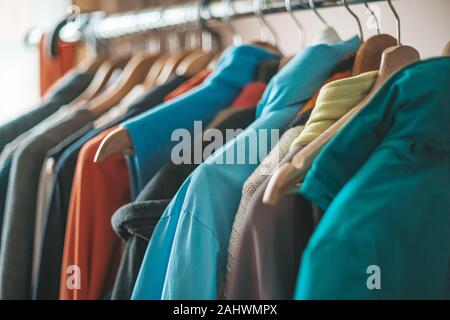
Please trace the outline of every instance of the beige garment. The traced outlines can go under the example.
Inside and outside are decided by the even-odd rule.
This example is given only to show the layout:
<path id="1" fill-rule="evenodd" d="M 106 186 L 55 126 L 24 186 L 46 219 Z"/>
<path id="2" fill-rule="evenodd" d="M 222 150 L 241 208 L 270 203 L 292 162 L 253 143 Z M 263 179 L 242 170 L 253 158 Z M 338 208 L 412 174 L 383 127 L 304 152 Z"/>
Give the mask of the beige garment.
<path id="1" fill-rule="evenodd" d="M 259 186 L 263 184 L 280 162 L 286 155 L 292 142 L 303 130 L 305 126 L 298 126 L 289 129 L 284 133 L 277 144 L 247 180 L 244 184 L 242 192 L 242 196 L 238 210 L 233 223 L 231 235 L 229 243 L 225 282 L 228 281 L 234 267 L 235 258 L 237 253 L 237 247 L 246 216 L 247 208 L 251 198 Z"/>
<path id="2" fill-rule="evenodd" d="M 41 246 L 43 222 L 44 216 L 50 203 L 53 188 L 55 180 L 55 158 L 47 158 L 44 162 L 41 171 L 39 181 L 37 199 L 36 207 L 35 226 L 33 249 L 32 270 L 32 280 L 31 278 L 32 288 L 34 288 L 35 283 L 38 271 L 38 263 L 41 252 Z"/>

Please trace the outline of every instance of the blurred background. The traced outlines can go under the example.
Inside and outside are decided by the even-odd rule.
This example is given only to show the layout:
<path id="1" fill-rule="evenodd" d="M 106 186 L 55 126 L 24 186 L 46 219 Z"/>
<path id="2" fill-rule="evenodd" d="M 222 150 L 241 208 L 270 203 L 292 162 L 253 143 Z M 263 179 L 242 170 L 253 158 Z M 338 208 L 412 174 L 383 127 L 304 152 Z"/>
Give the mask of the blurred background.
<path id="1" fill-rule="evenodd" d="M 66 16 L 69 5 L 77 5 L 82 13 L 100 11 L 109 15 L 136 10 L 170 6 L 175 3 L 192 3 L 192 1 L 173 0 L 59 0 L 0 0 L 0 90 L 1 94 L 0 123 L 7 121 L 35 106 L 45 92 L 40 73 L 41 66 L 39 40 L 26 44 L 25 37 L 40 39 L 42 32 L 50 32 L 61 19 Z M 450 40 L 450 0 L 396 0 L 394 4 L 401 18 L 402 34 L 402 42 L 417 48 L 424 58 L 437 55 L 446 41 Z M 278 35 L 280 48 L 287 54 L 292 54 L 299 50 L 299 35 L 292 20 L 284 13 L 267 16 L 267 20 L 272 24 Z M 338 32 L 343 39 L 358 33 L 355 23 L 344 7 L 320 8 L 321 14 Z M 395 35 L 395 20 L 385 1 L 369 2 L 379 20 L 381 32 Z M 253 16 L 233 21 L 233 26 L 246 42 L 260 37 L 260 26 Z M 296 17 L 301 21 L 306 33 L 306 44 L 321 29 L 321 23 L 311 10 L 295 11 Z M 370 15 L 362 4 L 352 5 L 352 9 L 360 16 L 366 38 L 377 31 Z M 72 52 L 71 58 L 75 64 L 82 60 L 87 53 L 84 45 L 80 42 Z M 226 42 L 231 43 L 231 37 L 226 28 L 218 26 L 218 31 L 222 33 Z"/>

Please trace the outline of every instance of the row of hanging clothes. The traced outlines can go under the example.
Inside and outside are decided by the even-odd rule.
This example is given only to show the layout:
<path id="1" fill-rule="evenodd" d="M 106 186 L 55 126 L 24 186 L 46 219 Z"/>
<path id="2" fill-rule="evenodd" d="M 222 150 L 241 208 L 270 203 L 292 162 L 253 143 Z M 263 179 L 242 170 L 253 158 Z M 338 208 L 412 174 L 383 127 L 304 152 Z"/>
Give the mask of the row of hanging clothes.
<path id="1" fill-rule="evenodd" d="M 378 34 L 364 40 L 362 34 L 343 41 L 315 7 L 313 0 L 308 2 L 325 25 L 315 40 L 292 57 L 284 57 L 276 43 L 258 41 L 222 48 L 219 34 L 210 29 L 205 18 L 200 20 L 207 46 L 148 50 L 130 55 L 102 54 L 77 66 L 52 87 L 39 107 L 0 127 L 0 227 L 0 299 L 365 299 L 450 298 L 449 256 L 450 252 L 450 138 L 447 133 L 450 117 L 450 49 L 435 53 L 437 57 L 421 61 L 417 49 L 401 44 L 399 35 Z M 260 27 L 272 32 L 260 6 L 254 6 Z M 291 32 L 303 33 L 300 22 L 291 15 L 299 29 Z M 237 39 L 230 20 L 222 19 Z M 391 0 L 387 1 L 395 16 L 399 19 Z M 286 10 L 292 14 L 291 1 L 286 1 Z M 355 17 L 347 1 L 342 1 L 349 12 Z M 205 127 L 198 132 L 198 121 Z"/>

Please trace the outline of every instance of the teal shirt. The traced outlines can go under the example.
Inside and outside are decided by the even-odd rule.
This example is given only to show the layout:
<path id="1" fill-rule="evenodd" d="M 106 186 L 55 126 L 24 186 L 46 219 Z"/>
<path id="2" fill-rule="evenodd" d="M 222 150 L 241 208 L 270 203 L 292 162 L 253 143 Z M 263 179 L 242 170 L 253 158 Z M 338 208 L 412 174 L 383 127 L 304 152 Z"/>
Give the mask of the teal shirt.
<path id="1" fill-rule="evenodd" d="M 450 130 L 450 58 L 437 58 L 414 64 L 397 73 L 382 87 L 366 107 L 360 111 L 350 123 L 339 132 L 321 152 L 306 177 L 300 191 L 308 199 L 326 211 L 303 255 L 295 296 L 298 299 L 450 299 Z M 381 284 L 381 289 L 368 290 L 377 284 Z"/>
<path id="2" fill-rule="evenodd" d="M 238 208 L 244 182 L 257 167 L 261 159 L 249 164 L 250 152 L 257 154 L 266 146 L 262 141 L 267 140 L 270 147 L 270 129 L 281 129 L 288 125 L 297 112 L 327 78 L 340 61 L 347 55 L 356 51 L 359 46 L 359 38 L 354 38 L 332 45 L 320 45 L 308 48 L 294 58 L 272 78 L 257 108 L 257 120 L 234 140 L 229 142 L 195 170 L 184 183 L 162 216 L 151 238 L 136 284 L 132 299 L 216 299 L 225 274 L 227 248 L 235 215 Z M 236 154 L 244 154 L 247 160 L 241 164 L 218 164 L 218 159 L 223 160 L 230 154 L 230 150 L 234 150 Z M 245 148 L 238 151 L 238 146 L 243 146 L 242 141 L 254 141 Z M 266 133 L 260 129 L 269 129 Z M 250 140 L 252 135 L 257 140 Z"/>

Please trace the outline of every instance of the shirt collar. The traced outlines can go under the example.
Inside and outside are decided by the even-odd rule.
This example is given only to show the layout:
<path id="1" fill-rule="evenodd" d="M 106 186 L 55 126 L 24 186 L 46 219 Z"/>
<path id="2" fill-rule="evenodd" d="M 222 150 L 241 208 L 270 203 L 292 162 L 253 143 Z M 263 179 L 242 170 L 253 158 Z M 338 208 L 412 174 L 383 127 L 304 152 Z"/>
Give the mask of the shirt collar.
<path id="1" fill-rule="evenodd" d="M 333 81 L 325 85 L 320 91 L 316 104 L 316 108 L 321 109 L 325 105 L 339 100 L 340 101 L 344 100 L 344 104 L 348 105 L 351 101 L 363 98 L 367 95 L 376 80 L 378 75 L 378 71 L 371 71 L 355 76 L 341 79 Z"/>
<path id="2" fill-rule="evenodd" d="M 134 235 L 146 240 L 150 240 L 152 233 L 165 209 L 169 204 L 171 199 L 164 199 L 160 200 L 140 201 L 128 204 L 118 209 L 113 215 L 111 220 L 112 226 L 115 231 L 122 239 L 127 240 L 129 237 Z"/>
<path id="3" fill-rule="evenodd" d="M 336 80 L 325 85 L 320 91 L 314 108 L 309 119 L 306 124 L 305 128 L 298 137 L 293 142 L 291 146 L 291 150 L 300 145 L 309 143 L 325 131 L 331 124 L 339 119 L 366 97 L 373 86 L 378 76 L 378 71 L 372 71 L 357 76 Z"/>
<path id="4" fill-rule="evenodd" d="M 307 101 L 330 75 L 338 64 L 345 56 L 354 52 L 359 48 L 360 42 L 359 37 L 354 37 L 347 41 L 341 41 L 334 44 L 321 44 L 307 48 L 297 55 L 276 74 L 271 80 L 257 108 L 257 117 L 276 110 L 301 103 Z"/>
<path id="5" fill-rule="evenodd" d="M 265 60 L 275 59 L 279 58 L 277 54 L 260 47 L 249 45 L 242 45 L 238 46 L 232 46 L 225 50 L 218 62 L 212 73 L 208 76 L 204 82 L 204 85 L 208 85 L 214 82 L 225 82 L 230 85 L 235 86 L 240 88 L 254 80 L 254 74 L 251 72 L 242 72 L 242 70 L 248 70 L 248 66 L 254 65 Z"/>

